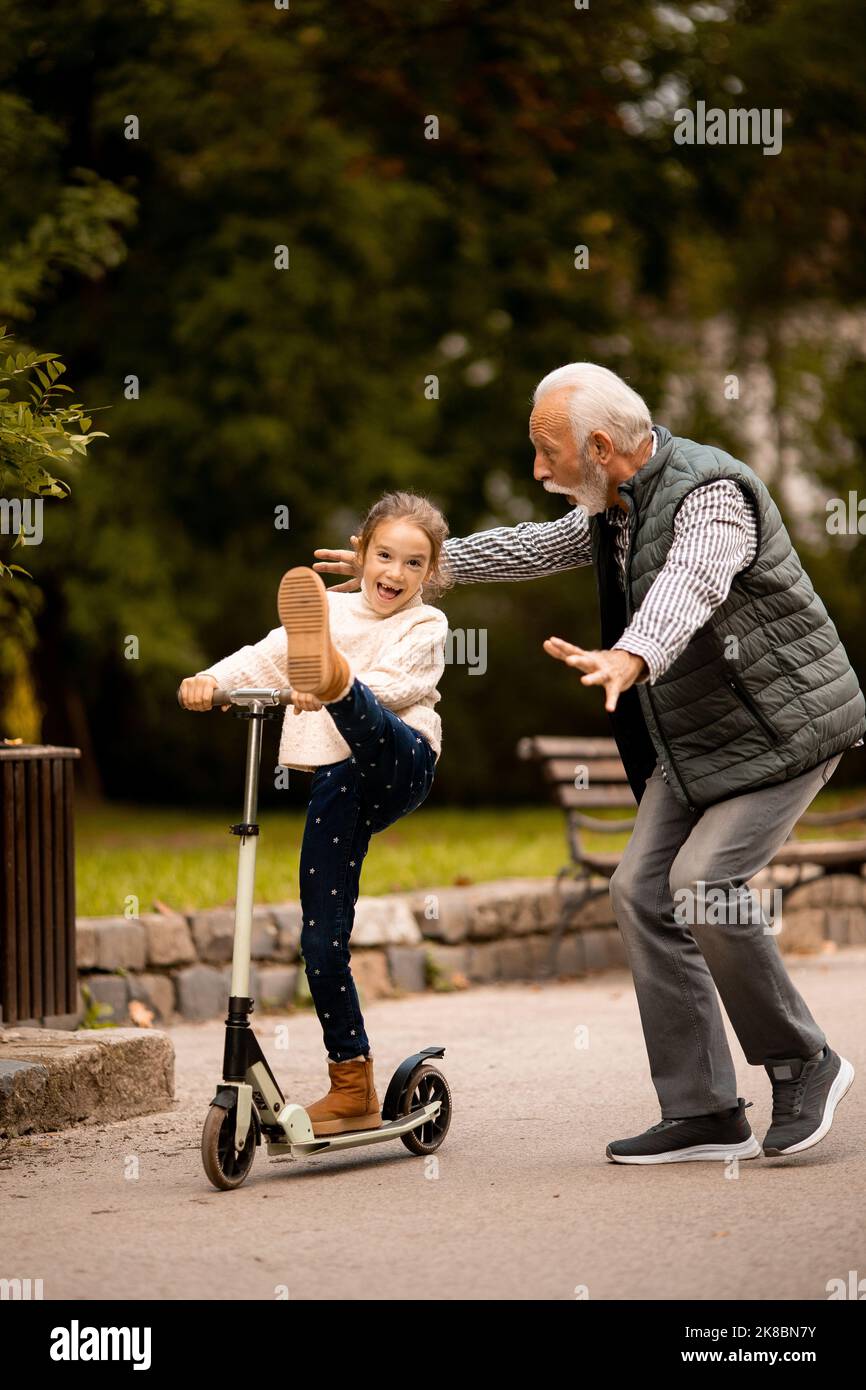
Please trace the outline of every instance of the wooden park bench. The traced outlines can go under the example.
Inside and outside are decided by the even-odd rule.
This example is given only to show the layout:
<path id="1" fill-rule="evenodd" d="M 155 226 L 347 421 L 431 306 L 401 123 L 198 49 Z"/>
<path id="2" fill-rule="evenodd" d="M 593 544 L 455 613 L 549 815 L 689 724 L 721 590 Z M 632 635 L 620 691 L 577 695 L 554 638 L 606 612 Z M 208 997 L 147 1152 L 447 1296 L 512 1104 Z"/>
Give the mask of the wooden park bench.
<path id="1" fill-rule="evenodd" d="M 609 880 L 620 861 L 621 852 L 588 850 L 583 833 L 615 834 L 633 829 L 637 804 L 613 738 L 579 738 L 560 736 L 533 736 L 520 739 L 516 752 L 521 759 L 538 762 L 555 803 L 565 812 L 569 861 L 556 874 L 557 924 L 551 940 L 550 970 L 552 974 L 560 940 L 569 920 L 594 899 L 609 893 Z M 796 870 L 780 888 L 783 897 L 803 881 L 806 865 L 818 865 L 825 875 L 859 874 L 866 859 L 866 839 L 794 841 L 793 832 L 777 852 L 769 867 L 784 866 Z M 866 804 L 831 812 L 806 812 L 796 824 L 827 827 L 855 821 L 866 821 Z M 591 813 L 611 809 L 629 813 L 617 818 L 607 818 Z M 568 879 L 576 881 L 581 891 L 567 895 L 564 890 Z M 608 881 L 602 884 L 592 882 L 600 877 Z"/>

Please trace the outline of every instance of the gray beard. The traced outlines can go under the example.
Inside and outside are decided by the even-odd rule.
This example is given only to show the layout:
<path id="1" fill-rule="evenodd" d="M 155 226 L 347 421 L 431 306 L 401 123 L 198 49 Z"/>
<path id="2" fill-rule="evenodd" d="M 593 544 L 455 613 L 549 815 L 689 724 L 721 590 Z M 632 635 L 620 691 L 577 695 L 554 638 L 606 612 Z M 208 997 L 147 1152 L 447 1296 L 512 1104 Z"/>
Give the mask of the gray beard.
<path id="1" fill-rule="evenodd" d="M 590 457 L 584 457 L 584 479 L 580 490 L 574 494 L 578 505 L 585 507 L 588 515 L 595 515 L 607 509 L 608 479 L 603 467 Z"/>
<path id="2" fill-rule="evenodd" d="M 569 488 L 550 483 L 544 483 L 545 490 L 564 494 L 570 497 L 575 505 L 584 508 L 589 516 L 594 515 L 607 509 L 608 478 L 604 470 L 588 453 L 583 454 L 583 481 L 577 488 Z"/>

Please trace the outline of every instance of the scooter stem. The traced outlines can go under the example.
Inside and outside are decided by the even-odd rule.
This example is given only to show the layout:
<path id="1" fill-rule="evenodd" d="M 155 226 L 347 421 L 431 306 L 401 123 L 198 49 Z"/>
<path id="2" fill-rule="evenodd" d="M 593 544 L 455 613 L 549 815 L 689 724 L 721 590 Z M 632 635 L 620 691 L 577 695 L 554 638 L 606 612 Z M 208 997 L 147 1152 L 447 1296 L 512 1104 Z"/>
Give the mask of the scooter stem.
<path id="1" fill-rule="evenodd" d="M 253 701 L 249 708 L 249 722 L 245 779 L 243 825 L 250 833 L 240 834 L 231 987 L 230 994 L 232 998 L 249 998 L 249 989 L 254 888 L 258 827 L 255 823 L 262 738 L 262 713 L 264 706 L 260 701 Z"/>

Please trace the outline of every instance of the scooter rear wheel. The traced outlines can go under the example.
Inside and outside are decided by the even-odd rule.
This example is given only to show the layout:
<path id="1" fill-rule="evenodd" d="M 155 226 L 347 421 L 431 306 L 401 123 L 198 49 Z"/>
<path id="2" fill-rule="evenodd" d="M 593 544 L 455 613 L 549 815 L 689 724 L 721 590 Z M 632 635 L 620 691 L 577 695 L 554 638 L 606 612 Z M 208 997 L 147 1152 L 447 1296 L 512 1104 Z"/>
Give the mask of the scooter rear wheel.
<path id="1" fill-rule="evenodd" d="M 245 1180 L 251 1168 L 255 1155 L 255 1127 L 251 1118 L 243 1149 L 237 1154 L 234 1146 L 235 1114 L 233 1109 L 227 1111 L 213 1104 L 209 1109 L 203 1128 L 201 1144 L 202 1161 L 206 1175 L 211 1183 L 219 1190 L 229 1190 L 239 1187 Z"/>
<path id="2" fill-rule="evenodd" d="M 447 1080 L 441 1071 L 433 1065 L 423 1064 L 410 1077 L 400 1114 L 406 1115 L 436 1100 L 441 1102 L 438 1115 L 416 1128 L 401 1135 L 402 1142 L 412 1153 L 422 1156 L 432 1154 L 444 1140 L 451 1121 L 451 1095 Z"/>

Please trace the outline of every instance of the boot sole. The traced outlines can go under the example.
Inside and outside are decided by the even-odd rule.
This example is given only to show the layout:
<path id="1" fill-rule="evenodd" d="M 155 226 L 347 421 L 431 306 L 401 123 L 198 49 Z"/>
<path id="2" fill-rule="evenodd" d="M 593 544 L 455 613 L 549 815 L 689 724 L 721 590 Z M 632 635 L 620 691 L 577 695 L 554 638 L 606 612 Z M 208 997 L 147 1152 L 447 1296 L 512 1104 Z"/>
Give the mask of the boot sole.
<path id="1" fill-rule="evenodd" d="M 746 1159 L 758 1157 L 762 1152 L 761 1146 L 753 1134 L 749 1139 L 733 1144 L 703 1144 L 666 1152 L 647 1155 L 623 1155 L 611 1153 L 609 1145 L 606 1151 L 606 1157 L 613 1162 L 627 1164 L 653 1164 L 692 1161 L 725 1161 L 733 1157 Z"/>
<path id="2" fill-rule="evenodd" d="M 380 1112 L 373 1112 L 361 1117 L 353 1117 L 343 1120 L 325 1121 L 313 1124 L 313 1132 L 315 1137 L 325 1136 L 331 1134 L 378 1129 L 383 1124 Z"/>
<path id="3" fill-rule="evenodd" d="M 290 685 L 301 692 L 315 694 L 329 683 L 331 673 L 327 669 L 326 659 L 330 643 L 328 602 L 326 588 L 317 574 L 306 567 L 297 567 L 286 572 L 279 585 L 277 605 L 280 620 L 286 632 L 288 653 L 288 673 Z"/>
<path id="4" fill-rule="evenodd" d="M 846 1058 L 840 1058 L 840 1068 L 829 1091 L 821 1123 L 813 1134 L 793 1145 L 783 1148 L 772 1146 L 763 1148 L 764 1156 L 785 1156 L 803 1151 L 819 1143 L 826 1135 L 831 1127 L 837 1106 L 851 1088 L 855 1074 L 853 1066 Z"/>

